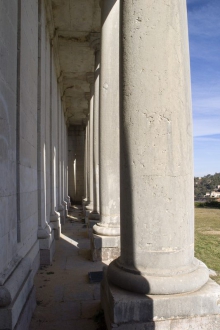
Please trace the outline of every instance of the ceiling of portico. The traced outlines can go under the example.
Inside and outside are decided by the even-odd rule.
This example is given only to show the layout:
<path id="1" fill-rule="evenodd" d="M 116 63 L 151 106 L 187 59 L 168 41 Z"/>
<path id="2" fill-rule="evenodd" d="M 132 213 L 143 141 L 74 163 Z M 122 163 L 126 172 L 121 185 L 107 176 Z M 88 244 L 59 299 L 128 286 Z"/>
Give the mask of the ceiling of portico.
<path id="1" fill-rule="evenodd" d="M 60 67 L 63 80 L 63 95 L 65 99 L 66 111 L 68 119 L 70 125 L 81 124 L 86 120 L 89 109 L 88 99 L 86 97 L 90 91 L 90 86 L 87 80 L 87 73 L 94 72 L 94 51 L 90 46 L 90 35 L 96 33 L 100 32 L 100 22 L 101 18 L 100 5 L 99 6 L 100 0 L 51 0 L 51 4 L 53 16 L 54 26 L 58 39 L 58 48 Z"/>

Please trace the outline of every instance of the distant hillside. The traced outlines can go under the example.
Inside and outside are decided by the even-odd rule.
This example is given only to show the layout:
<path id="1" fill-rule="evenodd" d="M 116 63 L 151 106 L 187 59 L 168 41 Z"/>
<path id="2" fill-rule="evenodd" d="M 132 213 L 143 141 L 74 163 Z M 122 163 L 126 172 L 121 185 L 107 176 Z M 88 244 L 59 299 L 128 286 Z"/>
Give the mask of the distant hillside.
<path id="1" fill-rule="evenodd" d="M 204 196 L 207 192 L 211 192 L 212 191 L 219 185 L 220 185 L 220 173 L 214 173 L 216 174 L 212 175 L 209 174 L 203 177 L 195 177 L 194 180 L 194 193 L 196 198 L 199 198 Z"/>

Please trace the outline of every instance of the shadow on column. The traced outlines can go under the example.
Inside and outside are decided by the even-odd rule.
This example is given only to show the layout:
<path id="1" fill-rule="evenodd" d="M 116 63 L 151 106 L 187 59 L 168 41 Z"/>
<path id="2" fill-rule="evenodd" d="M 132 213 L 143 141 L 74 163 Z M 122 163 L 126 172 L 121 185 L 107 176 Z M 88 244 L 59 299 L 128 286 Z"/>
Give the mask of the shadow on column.
<path id="1" fill-rule="evenodd" d="M 98 191 L 97 193 L 98 176 L 96 168 L 95 155 L 95 147 L 94 145 L 93 152 L 93 183 L 93 192 L 94 190 L 93 197 L 93 208 L 92 215 L 94 214 L 98 214 L 98 204 L 97 197 Z M 96 81 L 99 77 L 100 73 L 100 67 L 99 67 L 95 70 L 94 75 L 94 83 L 96 83 Z"/>
<path id="2" fill-rule="evenodd" d="M 127 133 L 131 122 L 127 122 L 125 114 L 125 109 L 122 98 L 124 86 L 121 78 L 123 75 L 123 62 L 121 49 L 123 41 L 120 34 L 119 44 L 120 46 L 120 62 L 119 71 L 120 91 L 119 95 L 120 109 L 119 120 L 120 134 L 120 195 L 121 243 L 121 256 L 117 259 L 113 261 L 107 271 L 108 280 L 114 284 L 109 286 L 106 279 L 103 284 L 106 297 L 109 301 L 106 305 L 110 307 L 110 314 L 108 307 L 105 308 L 106 318 L 111 323 L 116 323 L 120 328 L 120 324 L 131 326 L 132 323 L 135 329 L 139 325 L 143 324 L 146 329 L 155 330 L 155 324 L 153 320 L 154 311 L 153 300 L 146 294 L 141 293 L 145 287 L 145 293 L 150 292 L 149 282 L 141 274 L 139 270 L 135 268 L 135 253 L 134 226 L 136 221 L 133 200 L 133 190 L 134 182 L 132 182 L 132 172 L 133 161 L 131 153 L 129 149 L 129 141 L 130 137 Z M 104 1 L 105 5 L 102 9 L 102 23 L 103 25 L 113 7 L 118 0 Z M 122 290 L 119 291 L 113 286 L 116 285 Z M 112 294 L 112 300 L 110 297 Z"/>

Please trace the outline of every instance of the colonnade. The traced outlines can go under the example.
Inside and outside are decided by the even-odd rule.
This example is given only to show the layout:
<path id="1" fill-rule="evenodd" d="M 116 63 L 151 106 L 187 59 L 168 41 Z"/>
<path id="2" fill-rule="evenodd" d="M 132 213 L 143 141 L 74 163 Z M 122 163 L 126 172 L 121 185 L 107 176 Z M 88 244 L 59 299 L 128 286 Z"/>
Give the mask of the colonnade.
<path id="1" fill-rule="evenodd" d="M 92 248 L 94 260 L 113 260 L 105 271 L 102 289 L 102 301 L 105 312 L 108 330 L 116 326 L 122 329 L 131 329 L 134 321 L 137 329 L 153 329 L 151 322 L 155 321 L 158 329 L 164 329 L 164 324 L 155 320 L 184 319 L 179 322 L 182 330 L 199 321 L 198 316 L 204 316 L 210 323 L 208 315 L 217 313 L 216 309 L 211 311 L 209 307 L 202 309 L 204 288 L 211 300 L 216 302 L 216 295 L 208 280 L 209 274 L 207 267 L 194 257 L 194 226 L 193 171 L 192 122 L 189 52 L 187 24 L 186 2 L 173 0 L 154 3 L 142 0 L 132 1 L 123 0 L 119 1 L 102 0 L 101 42 L 101 58 L 99 71 L 98 52 L 96 54 L 94 81 L 91 85 L 90 114 L 86 138 L 87 159 L 85 172 L 89 174 L 84 205 L 86 217 L 97 221 L 93 229 Z M 191 314 L 186 312 L 188 306 L 194 305 L 196 301 L 201 303 Z M 184 296 L 175 308 L 175 294 Z M 165 312 L 167 297 L 170 297 L 170 310 Z M 99 125 L 97 125 L 97 108 L 99 104 Z M 149 310 L 145 313 L 140 312 L 141 308 Z M 99 147 L 99 159 L 96 158 Z M 187 307 L 182 308 L 183 302 Z M 100 209 L 97 207 L 99 199 Z"/>

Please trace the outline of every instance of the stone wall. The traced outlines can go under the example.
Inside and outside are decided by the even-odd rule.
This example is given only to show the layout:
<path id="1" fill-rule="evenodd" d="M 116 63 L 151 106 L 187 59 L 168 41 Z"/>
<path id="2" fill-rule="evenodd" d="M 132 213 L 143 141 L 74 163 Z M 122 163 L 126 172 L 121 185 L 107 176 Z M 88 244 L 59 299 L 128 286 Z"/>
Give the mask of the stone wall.
<path id="1" fill-rule="evenodd" d="M 20 115 L 19 122 L 20 126 L 19 137 L 20 146 L 19 147 L 19 165 L 20 187 L 20 232 L 18 252 L 23 258 L 26 255 L 36 242 L 36 233 L 38 228 L 37 179 L 37 103 L 38 63 L 38 6 L 36 0 L 26 0 L 21 2 L 21 27 L 20 50 L 20 77 L 18 76 L 20 80 L 20 95 L 19 99 L 20 103 L 19 108 Z"/>
<path id="2" fill-rule="evenodd" d="M 12 260 L 17 247 L 17 219 L 16 196 L 16 114 L 17 64 L 17 1 L 13 1 L 2 1 L 0 5 L 0 55 L 1 60 L 0 67 L 0 183 L 0 212 L 1 216 L 0 225 L 0 275 Z"/>
<path id="3" fill-rule="evenodd" d="M 52 42 L 53 34 L 48 29 L 48 12 L 44 5 L 45 1 L 29 0 L 1 1 L 0 6 L 0 149 L 0 292 L 0 329 L 19 329 L 26 330 L 36 304 L 33 280 L 40 264 L 46 264 L 51 263 L 55 245 L 54 238 L 60 230 L 59 213 L 57 213 L 58 204 L 63 204 L 64 194 L 58 193 L 65 185 L 65 162 L 61 159 L 66 157 L 66 148 L 64 138 L 66 131 L 66 125 L 61 98 L 61 86 L 58 82 L 59 68 L 56 52 Z M 60 173 L 57 171 L 61 163 Z M 59 148 L 64 152 L 59 154 Z"/>
<path id="4" fill-rule="evenodd" d="M 74 125 L 69 127 L 68 134 L 68 174 L 69 178 L 68 179 L 69 195 L 71 198 L 72 202 L 77 203 L 81 203 L 84 195 L 84 155 L 85 133 L 85 127 L 81 125 Z"/>

